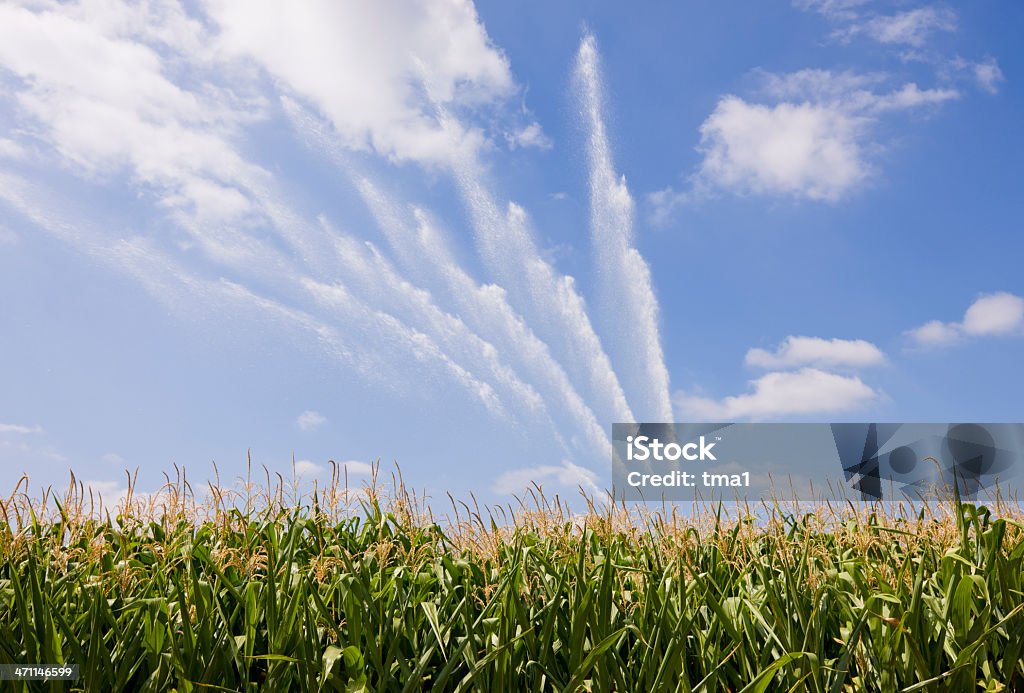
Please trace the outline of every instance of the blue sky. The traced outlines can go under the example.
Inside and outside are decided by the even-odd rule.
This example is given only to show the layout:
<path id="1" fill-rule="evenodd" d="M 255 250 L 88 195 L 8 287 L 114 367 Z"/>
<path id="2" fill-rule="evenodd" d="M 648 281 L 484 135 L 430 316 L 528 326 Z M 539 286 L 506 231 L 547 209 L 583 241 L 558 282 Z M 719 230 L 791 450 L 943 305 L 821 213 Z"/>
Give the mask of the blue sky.
<path id="1" fill-rule="evenodd" d="M 366 5 L 223 1 L 144 1 L 0 2 L 0 482 L 9 488 L 27 471 L 36 485 L 64 485 L 69 470 L 112 498 L 124 488 L 124 469 L 138 469 L 142 488 L 154 488 L 175 463 L 202 480 L 216 463 L 223 480 L 244 473 L 246 457 L 290 477 L 293 455 L 305 480 L 324 476 L 328 459 L 344 462 L 355 479 L 373 459 L 398 460 L 408 480 L 439 498 L 446 491 L 498 501 L 533 479 L 561 492 L 607 485 L 609 424 L 617 420 L 898 421 L 1018 421 L 1022 419 L 1024 320 L 1021 84 L 1024 8 L 1014 4 L 808 0 L 722 4 L 669 2 L 637 12 L 619 3 L 383 2 Z"/>

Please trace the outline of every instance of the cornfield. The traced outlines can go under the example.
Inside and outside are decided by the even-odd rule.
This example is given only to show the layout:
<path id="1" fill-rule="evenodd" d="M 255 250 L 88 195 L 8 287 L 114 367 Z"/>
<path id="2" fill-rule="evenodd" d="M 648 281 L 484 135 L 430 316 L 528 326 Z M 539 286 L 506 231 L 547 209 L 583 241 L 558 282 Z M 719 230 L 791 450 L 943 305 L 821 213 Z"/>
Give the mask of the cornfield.
<path id="1" fill-rule="evenodd" d="M 514 506 L 484 509 L 450 500 L 442 517 L 403 485 L 400 475 L 353 490 L 339 477 L 305 495 L 292 494 L 282 479 L 243 480 L 230 489 L 211 482 L 198 497 L 181 472 L 158 493 L 145 496 L 131 491 L 108 513 L 73 478 L 67 494 L 29 498 L 22 483 L 2 504 L 0 541 L 0 663 L 76 663 L 77 681 L 5 683 L 13 690 L 180 691 L 861 691 L 1024 690 L 1024 535 L 1019 506 L 996 499 L 991 503 L 937 502 L 920 505 L 819 504 L 811 510 L 779 504 L 706 506 L 685 514 L 672 508 L 641 510 L 584 499 L 585 512 L 573 515 L 564 501 L 535 489 Z"/>

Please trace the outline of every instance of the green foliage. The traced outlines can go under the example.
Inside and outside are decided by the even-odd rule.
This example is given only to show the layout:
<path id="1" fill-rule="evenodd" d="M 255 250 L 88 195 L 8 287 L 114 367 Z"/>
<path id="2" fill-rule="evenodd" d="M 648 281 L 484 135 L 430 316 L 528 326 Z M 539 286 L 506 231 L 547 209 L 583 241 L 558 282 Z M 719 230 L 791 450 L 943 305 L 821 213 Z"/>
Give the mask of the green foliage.
<path id="1" fill-rule="evenodd" d="M 912 691 L 1024 690 L 1024 535 L 1016 518 L 967 503 L 892 517 L 872 508 L 810 513 L 769 508 L 765 517 L 725 521 L 720 512 L 685 518 L 656 514 L 638 517 L 613 509 L 577 517 L 549 504 L 487 523 L 476 512 L 439 524 L 410 512 L 407 495 L 385 504 L 371 491 L 353 515 L 325 511 L 319 498 L 290 507 L 279 500 L 237 509 L 219 503 L 205 520 L 166 509 L 150 518 L 126 512 L 111 520 L 77 512 L 42 521 L 25 505 L 5 504 L 0 542 L 0 662 L 78 663 L 82 675 L 73 688 L 90 691 L 513 691 Z M 67 690 L 67 683 L 25 684 L 19 690 Z"/>

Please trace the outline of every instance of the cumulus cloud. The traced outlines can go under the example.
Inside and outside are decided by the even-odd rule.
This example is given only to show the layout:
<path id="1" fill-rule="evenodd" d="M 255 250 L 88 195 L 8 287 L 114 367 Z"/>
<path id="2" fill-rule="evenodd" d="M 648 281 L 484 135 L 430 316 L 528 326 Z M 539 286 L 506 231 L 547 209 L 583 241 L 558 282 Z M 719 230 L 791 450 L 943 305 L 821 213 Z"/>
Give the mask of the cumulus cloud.
<path id="1" fill-rule="evenodd" d="M 961 322 L 945 322 L 938 320 L 933 320 L 908 331 L 907 335 L 919 346 L 936 346 L 951 343 L 962 337 L 979 337 L 1024 334 L 1024 298 L 1007 292 L 999 292 L 982 296 L 969 306 Z"/>
<path id="2" fill-rule="evenodd" d="M 456 110 L 475 107 L 511 96 L 516 89 L 506 57 L 493 46 L 470 0 L 426 3 L 405 0 L 365 3 L 341 3 L 330 0 L 314 0 L 297 6 L 282 0 L 207 0 L 205 6 L 221 29 L 219 44 L 227 54 L 254 59 L 285 87 L 314 104 L 329 120 L 349 148 L 374 151 L 394 159 L 447 164 L 456 154 L 476 150 L 484 141 L 483 133 L 454 119 L 439 119 L 437 109 Z"/>
<path id="3" fill-rule="evenodd" d="M 293 466 L 294 474 L 299 477 L 315 477 L 320 475 L 325 471 L 325 467 L 317 464 L 309 460 L 299 460 L 294 462 Z"/>
<path id="4" fill-rule="evenodd" d="M 911 329 L 907 333 L 914 341 L 923 346 L 931 346 L 951 343 L 957 340 L 961 335 L 961 331 L 956 323 L 947 323 L 937 320 L 932 320 L 916 328 Z"/>
<path id="5" fill-rule="evenodd" d="M 328 420 L 321 414 L 314 410 L 306 410 L 297 417 L 296 423 L 301 430 L 305 432 L 311 432 L 316 430 L 322 426 Z"/>
<path id="6" fill-rule="evenodd" d="M 704 157 L 687 190 L 678 191 L 671 186 L 648 196 L 654 222 L 666 222 L 674 209 L 722 190 L 742 194 L 777 195 L 832 202 L 842 199 L 870 179 L 873 169 L 868 153 L 874 147 L 873 128 L 881 118 L 893 113 L 938 104 L 960 97 L 957 90 L 949 88 L 923 89 L 911 81 L 889 91 L 882 88 L 887 80 L 885 75 L 810 69 L 781 74 L 759 71 L 761 103 L 734 95 L 724 95 L 701 126 L 698 150 Z"/>
<path id="7" fill-rule="evenodd" d="M 826 414 L 856 410 L 876 400 L 880 395 L 858 377 L 838 375 L 813 368 L 805 368 L 794 372 L 772 372 L 750 382 L 753 391 L 719 400 L 683 392 L 676 393 L 674 402 L 680 420 L 705 420 L 728 421 L 740 419 L 762 420 L 797 415 Z"/>
<path id="8" fill-rule="evenodd" d="M 772 106 L 750 103 L 736 96 L 727 96 L 720 101 L 714 111 L 702 125 L 700 150 L 704 156 L 700 169 L 700 178 L 715 186 L 750 193 L 786 194 L 818 200 L 836 200 L 867 177 L 869 168 L 863 157 L 858 140 L 865 122 L 833 104 L 783 103 Z"/>
<path id="9" fill-rule="evenodd" d="M 591 494 L 599 492 L 598 477 L 593 471 L 579 466 L 569 461 L 565 461 L 560 465 L 543 465 L 506 471 L 497 478 L 492 487 L 495 492 L 502 494 L 522 494 L 537 485 L 543 486 L 547 483 L 554 483 L 567 489 L 582 489 Z"/>
<path id="10" fill-rule="evenodd" d="M 744 362 L 749 366 L 767 369 L 781 369 L 805 366 L 826 367 L 845 367 L 856 368 L 879 365 L 885 362 L 885 355 L 876 345 L 864 340 L 827 339 L 802 336 L 789 336 L 773 351 L 756 348 L 749 349 Z"/>
<path id="11" fill-rule="evenodd" d="M 337 463 L 339 473 L 343 476 L 347 474 L 350 477 L 368 477 L 372 475 L 373 471 L 373 466 L 366 462 L 352 460 Z"/>

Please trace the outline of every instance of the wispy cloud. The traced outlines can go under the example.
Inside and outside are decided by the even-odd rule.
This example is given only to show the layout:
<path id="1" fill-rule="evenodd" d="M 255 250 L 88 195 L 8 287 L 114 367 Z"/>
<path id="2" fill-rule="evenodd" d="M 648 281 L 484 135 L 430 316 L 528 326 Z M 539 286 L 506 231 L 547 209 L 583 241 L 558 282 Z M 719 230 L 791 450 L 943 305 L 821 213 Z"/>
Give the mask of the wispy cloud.
<path id="1" fill-rule="evenodd" d="M 1000 83 L 1006 80 L 995 58 L 990 57 L 981 62 L 974 63 L 971 68 L 977 82 L 982 89 L 990 94 L 994 94 L 998 93 Z"/>
<path id="2" fill-rule="evenodd" d="M 582 120 L 587 131 L 590 187 L 590 224 L 597 274 L 601 278 L 598 304 L 605 341 L 628 388 L 628 397 L 636 416 L 645 421 L 670 421 L 672 417 L 668 368 L 665 364 L 658 324 L 658 308 L 649 267 L 634 245 L 634 204 L 624 177 L 619 177 L 615 171 L 603 112 L 605 107 L 599 56 L 595 38 L 588 33 L 582 40 L 577 57 L 575 78 Z"/>
<path id="3" fill-rule="evenodd" d="M 488 173 L 504 136 L 509 147 L 549 148 L 552 142 L 526 109 L 507 108 L 522 93 L 502 52 L 493 45 L 470 0 L 429 5 L 403 0 L 391 6 L 353 7 L 317 0 L 301 9 L 276 1 L 200 0 L 199 4 L 110 2 L 0 4 L 0 99 L 27 126 L 4 134 L 2 157 L 30 157 L 88 190 L 131 198 L 134 217 L 82 203 L 63 202 L 53 181 L 29 171 L 16 175 L 0 172 L 0 203 L 88 258 L 129 276 L 176 316 L 216 330 L 245 323 L 315 352 L 328 362 L 405 393 L 427 380 L 432 396 L 447 386 L 505 424 L 522 424 L 559 442 L 550 458 L 607 459 L 607 432 L 601 422 L 635 418 L 603 341 L 629 342 L 608 326 L 599 333 L 575 279 L 560 272 L 539 246 L 528 210 L 504 197 Z M 385 201 L 373 209 L 393 251 L 368 243 L 282 193 L 290 182 L 278 179 L 279 166 L 260 160 L 250 140 L 284 103 L 311 111 L 340 149 L 388 170 L 397 162 L 412 162 L 414 170 L 453 178 L 456 202 L 465 207 L 485 277 L 478 280 L 449 246 L 433 213 L 406 202 Z M 633 198 L 613 167 L 601 110 L 596 49 L 588 36 L 580 53 L 591 145 L 593 236 L 602 268 L 623 272 L 608 305 L 624 304 L 643 339 L 615 355 L 645 418 L 670 418 L 672 413 L 650 270 L 633 245 Z M 570 459 L 561 466 L 537 462 L 541 478 L 590 479 Z M 322 414 L 309 410 L 295 420 L 304 432 L 324 425 Z M 323 470 L 304 461 L 296 468 L 310 475 Z M 110 494 L 121 490 L 100 480 L 95 483 Z"/>
<path id="4" fill-rule="evenodd" d="M 959 23 L 956 13 L 947 7 L 926 6 L 888 15 L 875 15 L 862 21 L 857 21 L 835 32 L 835 36 L 846 41 L 858 36 L 863 36 L 883 44 L 907 45 L 919 49 L 937 32 L 955 32 Z"/>
<path id="5" fill-rule="evenodd" d="M 29 426 L 18 424 L 0 423 L 0 434 L 13 434 L 22 435 L 43 434 L 44 430 L 39 426 Z"/>
<path id="6" fill-rule="evenodd" d="M 925 45 L 935 33 L 952 32 L 958 30 L 958 17 L 955 11 L 942 5 L 926 5 L 898 12 L 886 14 L 875 11 L 870 0 L 794 0 L 793 5 L 801 10 L 816 12 L 831 22 L 841 26 L 832 33 L 832 37 L 847 43 L 855 37 L 864 37 L 882 44 L 919 48 Z"/>
<path id="7" fill-rule="evenodd" d="M 831 19 L 840 20 L 856 19 L 859 15 L 859 8 L 869 3 L 871 0 L 794 0 L 793 5 L 801 10 L 816 12 Z"/>
<path id="8" fill-rule="evenodd" d="M 330 311 L 340 323 L 360 330 L 368 339 L 368 343 L 380 347 L 385 345 L 390 353 L 400 352 L 416 362 L 438 368 L 442 375 L 452 379 L 477 400 L 494 416 L 504 418 L 508 413 L 498 394 L 490 383 L 481 380 L 457 362 L 448 354 L 428 335 L 406 324 L 388 312 L 376 309 L 355 297 L 345 286 L 339 283 L 328 284 L 306 279 L 302 283 L 319 303 Z"/>
<path id="9" fill-rule="evenodd" d="M 525 208 L 509 201 L 503 211 L 488 183 L 487 167 L 480 158 L 478 146 L 460 146 L 447 149 L 446 157 L 425 162 L 446 164 L 454 179 L 463 202 L 469 212 L 477 248 L 488 270 L 504 291 L 510 304 L 531 325 L 531 329 L 544 341 L 568 371 L 576 386 L 584 393 L 600 416 L 609 420 L 631 420 L 632 416 L 617 377 L 594 329 L 582 298 L 572 277 L 560 275 L 537 247 Z M 461 133 L 465 128 L 451 107 L 442 100 L 431 99 L 432 107 L 438 112 L 437 121 L 444 130 Z M 307 136 L 320 141 L 325 135 L 323 130 L 298 107 L 287 108 L 292 119 L 305 127 Z"/>
<path id="10" fill-rule="evenodd" d="M 919 346 L 937 346 L 953 343 L 964 337 L 982 337 L 1016 335 L 1024 334 L 1024 298 L 1007 292 L 999 292 L 982 296 L 969 306 L 961 322 L 945 322 L 938 320 L 933 320 L 908 331 L 907 335 Z"/>
<path id="11" fill-rule="evenodd" d="M 27 152 L 24 146 L 13 140 L 5 138 L 0 138 L 0 159 L 21 160 L 27 157 Z"/>
<path id="12" fill-rule="evenodd" d="M 558 273 L 537 248 L 526 210 L 511 201 L 503 211 L 486 185 L 487 175 L 478 161 L 464 159 L 458 163 L 455 176 L 462 197 L 469 211 L 477 246 L 486 265 L 507 292 L 509 300 L 533 327 L 534 331 L 552 348 L 576 385 L 585 395 L 601 420 L 628 421 L 634 419 L 618 378 L 595 330 L 584 301 L 573 278 Z"/>
<path id="13" fill-rule="evenodd" d="M 45 429 L 38 425 L 28 425 L 21 423 L 0 423 L 0 463 L 6 469 L 26 472 L 44 469 L 53 464 L 62 464 L 67 462 L 67 457 L 56 449 L 47 438 Z"/>
<path id="14" fill-rule="evenodd" d="M 46 204 L 28 199 L 16 178 L 7 177 L 8 184 L 0 185 L 0 199 L 5 199 L 29 220 L 103 262 L 138 279 L 144 288 L 183 318 L 191 319 L 212 314 L 231 319 L 253 319 L 265 325 L 280 328 L 282 333 L 303 339 L 307 347 L 311 342 L 326 356 L 354 369 L 371 380 L 413 378 L 412 364 L 418 364 L 416 375 L 422 376 L 425 368 L 460 385 L 495 415 L 502 416 L 504 409 L 492 387 L 452 362 L 429 338 L 386 313 L 374 310 L 336 285 L 331 290 L 335 309 L 344 311 L 347 332 L 373 335 L 369 341 L 346 339 L 337 329 L 310 313 L 265 296 L 239 283 L 222 279 L 212 280 L 196 276 L 150 241 L 140 238 L 127 240 L 106 238 L 82 223 L 71 224 L 51 211 L 41 211 Z M 289 280 L 301 285 L 303 278 L 292 270 Z"/>
<path id="15" fill-rule="evenodd" d="M 591 494 L 600 492 L 597 475 L 590 470 L 567 461 L 560 465 L 543 465 L 506 471 L 497 478 L 492 488 L 495 492 L 508 495 L 514 494 L 521 495 L 532 489 L 535 484 L 543 487 L 547 484 L 554 483 L 566 490 L 582 490 Z"/>
<path id="16" fill-rule="evenodd" d="M 803 336 L 789 336 L 772 351 L 752 347 L 746 354 L 745 361 L 748 366 L 767 369 L 780 369 L 810 366 L 821 368 L 833 368 L 840 367 L 858 368 L 879 365 L 885 363 L 885 355 L 877 346 L 865 340 L 827 339 Z"/>
<path id="17" fill-rule="evenodd" d="M 296 423 L 300 430 L 307 432 L 311 432 L 316 430 L 323 426 L 327 420 L 322 414 L 314 410 L 306 410 L 297 417 Z"/>
<path id="18" fill-rule="evenodd" d="M 846 376 L 811 368 L 805 368 L 794 372 L 770 372 L 750 382 L 752 391 L 718 400 L 685 392 L 675 393 L 674 402 L 681 420 L 698 420 L 731 421 L 739 419 L 765 420 L 797 415 L 832 414 L 860 409 L 878 399 L 879 393 L 855 376 Z"/>
<path id="19" fill-rule="evenodd" d="M 553 142 L 544 132 L 542 127 L 538 122 L 534 121 L 513 132 L 509 132 L 505 133 L 505 138 L 508 144 L 511 149 L 532 148 L 543 150 L 547 150 L 553 148 Z"/>
<path id="20" fill-rule="evenodd" d="M 582 430 L 592 452 L 604 456 L 609 445 L 607 435 L 548 347 L 509 303 L 504 289 L 493 284 L 479 285 L 456 260 L 447 237 L 425 211 L 413 208 L 407 215 L 371 181 L 363 176 L 358 184 L 362 194 L 403 267 L 454 309 L 478 335 L 492 343 L 505 358 L 528 379 L 550 404 L 548 410 L 552 416 L 567 415 L 564 425 L 570 430 Z"/>
<path id="21" fill-rule="evenodd" d="M 388 312 L 429 337 L 454 361 L 481 379 L 494 384 L 505 395 L 504 399 L 515 406 L 519 414 L 525 418 L 547 418 L 546 407 L 538 393 L 509 366 L 494 345 L 484 340 L 466 324 L 462 318 L 445 311 L 439 306 L 430 291 L 407 280 L 373 243 L 362 242 L 341 232 L 322 219 L 334 241 L 338 258 L 346 281 L 363 293 L 372 304 Z M 330 296 L 331 284 L 306 281 L 307 288 L 321 299 Z"/>
<path id="22" fill-rule="evenodd" d="M 482 163 L 471 152 L 453 164 L 453 173 L 469 210 L 484 263 L 499 284 L 478 284 L 456 259 L 444 234 L 427 211 L 392 199 L 363 173 L 356 171 L 345 151 L 331 137 L 331 127 L 294 101 L 285 101 L 286 112 L 312 149 L 327 153 L 335 164 L 352 176 L 409 281 L 414 283 L 402 298 L 391 292 L 391 298 L 407 306 L 435 302 L 437 307 L 413 311 L 418 321 L 433 315 L 450 324 L 452 319 L 437 312 L 442 304 L 497 351 L 497 355 L 528 378 L 529 385 L 547 401 L 548 415 L 556 418 L 570 414 L 572 431 L 583 429 L 589 455 L 598 448 L 603 456 L 608 444 L 606 432 L 597 423 L 593 411 L 577 391 L 584 391 L 599 408 L 609 403 L 609 411 L 629 411 L 620 387 L 591 325 L 582 300 L 569 277 L 559 277 L 536 246 L 526 223 L 525 211 L 511 203 L 507 214 L 502 214 L 487 185 Z M 387 270 L 368 279 L 379 283 L 399 276 L 371 246 L 372 257 L 365 264 Z M 352 279 L 365 280 L 365 267 L 348 270 Z M 457 345 L 460 351 L 478 340 L 474 337 Z M 345 240 L 347 254 L 362 254 Z M 570 352 L 552 349 L 564 344 L 574 349 Z M 575 371 L 571 382 L 563 363 Z M 415 321 L 428 334 L 433 329 Z M 412 321 L 408 312 L 397 310 Z M 510 233 L 501 231 L 511 225 Z"/>

